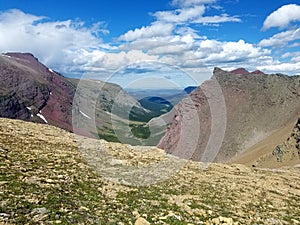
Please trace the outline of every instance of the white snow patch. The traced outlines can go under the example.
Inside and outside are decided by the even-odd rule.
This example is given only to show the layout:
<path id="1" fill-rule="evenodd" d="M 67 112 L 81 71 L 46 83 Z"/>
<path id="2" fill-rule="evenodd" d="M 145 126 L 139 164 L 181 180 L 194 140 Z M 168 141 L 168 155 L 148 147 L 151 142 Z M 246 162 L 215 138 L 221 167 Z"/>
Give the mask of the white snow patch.
<path id="1" fill-rule="evenodd" d="M 52 92 L 50 92 L 50 95 L 52 95 Z"/>
<path id="2" fill-rule="evenodd" d="M 55 73 L 54 72 L 52 69 L 48 68 L 48 69 L 51 73 Z"/>
<path id="3" fill-rule="evenodd" d="M 89 119 L 93 119 L 91 117 L 84 113 L 80 110 L 78 111 L 85 117 Z"/>
<path id="4" fill-rule="evenodd" d="M 4 57 L 11 58 L 11 56 L 3 54 L 0 54 Z"/>
<path id="5" fill-rule="evenodd" d="M 26 107 L 27 109 L 31 111 L 31 107 Z"/>
<path id="6" fill-rule="evenodd" d="M 48 123 L 44 116 L 40 113 L 38 113 L 37 116 L 41 118 L 45 123 Z"/>
<path id="7" fill-rule="evenodd" d="M 31 117 L 33 117 L 33 114 L 31 114 Z"/>

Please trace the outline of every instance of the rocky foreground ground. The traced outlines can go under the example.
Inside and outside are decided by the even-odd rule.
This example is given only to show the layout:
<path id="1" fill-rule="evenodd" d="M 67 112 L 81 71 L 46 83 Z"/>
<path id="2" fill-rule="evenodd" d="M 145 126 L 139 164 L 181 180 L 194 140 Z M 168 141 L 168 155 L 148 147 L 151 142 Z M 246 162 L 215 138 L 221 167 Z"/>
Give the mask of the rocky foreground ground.
<path id="1" fill-rule="evenodd" d="M 150 224 L 272 224 L 300 224 L 300 169 L 296 167 L 272 170 L 260 168 L 251 168 L 241 165 L 213 164 L 209 165 L 181 160 L 167 155 L 162 150 L 151 147 L 137 147 L 78 137 L 57 128 L 14 120 L 0 119 L 0 224 L 133 224 L 137 225 Z"/>

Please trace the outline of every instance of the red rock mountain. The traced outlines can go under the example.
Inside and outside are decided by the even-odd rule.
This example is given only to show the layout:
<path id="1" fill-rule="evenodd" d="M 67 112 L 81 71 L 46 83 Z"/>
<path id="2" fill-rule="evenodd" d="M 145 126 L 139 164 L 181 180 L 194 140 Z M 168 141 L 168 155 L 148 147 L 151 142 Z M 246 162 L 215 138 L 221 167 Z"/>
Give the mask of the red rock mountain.
<path id="1" fill-rule="evenodd" d="M 65 77 L 41 64 L 31 53 L 9 53 L 0 55 L 0 117 L 3 117 L 50 124 L 65 129 L 69 131 L 73 131 L 72 113 L 77 118 L 78 132 L 87 136 L 94 136 L 94 133 L 98 131 L 102 134 L 107 131 L 111 132 L 111 112 L 113 104 L 117 113 L 129 106 L 136 105 L 132 113 L 134 117 L 144 117 L 148 112 L 119 86 L 114 84 L 88 80 L 82 81 L 80 87 L 78 87 L 79 80 Z M 83 125 L 87 124 L 86 120 L 91 120 L 92 115 L 79 108 L 80 102 L 84 102 L 85 109 L 97 108 L 91 113 L 95 114 L 95 122 L 98 130 L 85 129 Z M 72 99 L 77 92 L 77 99 Z M 117 105 L 113 103 L 118 99 Z M 117 118 L 122 116 L 120 112 Z M 107 137 L 107 134 L 101 137 Z"/>
<path id="2" fill-rule="evenodd" d="M 197 89 L 190 94 L 190 98 L 185 99 L 180 102 L 173 111 L 174 115 L 172 120 L 165 135 L 161 140 L 158 146 L 175 155 L 196 160 L 208 161 L 216 156 L 216 161 L 228 161 L 238 153 L 242 152 L 270 135 L 282 127 L 294 122 L 300 113 L 300 76 L 287 76 L 279 74 L 268 75 L 261 73 L 246 73 L 227 72 L 215 67 L 214 73 L 211 79 L 205 82 Z"/>
<path id="3" fill-rule="evenodd" d="M 32 54 L 26 53 L 9 53 L 0 56 L 0 78 L 0 116 L 3 117 L 12 118 L 51 124 L 65 129 L 71 131 L 72 98 L 76 89 L 76 81 L 74 80 L 68 79 L 42 65 Z"/>
<path id="4" fill-rule="evenodd" d="M 236 74 L 249 74 L 249 70 L 248 72 L 245 68 L 237 68 L 239 69 L 232 70 L 231 73 Z"/>
<path id="5" fill-rule="evenodd" d="M 248 74 L 264 74 L 262 71 L 258 70 L 256 70 L 252 72 L 247 71 L 245 68 L 240 68 L 230 71 L 231 73 L 236 74 L 245 74 L 243 75 Z"/>

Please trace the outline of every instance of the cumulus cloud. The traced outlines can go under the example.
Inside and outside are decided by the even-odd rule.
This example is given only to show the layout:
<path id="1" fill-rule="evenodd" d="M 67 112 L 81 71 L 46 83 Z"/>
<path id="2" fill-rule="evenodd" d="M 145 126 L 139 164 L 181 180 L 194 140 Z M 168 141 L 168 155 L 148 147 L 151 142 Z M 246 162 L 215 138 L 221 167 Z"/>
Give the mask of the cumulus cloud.
<path id="1" fill-rule="evenodd" d="M 163 37 L 167 37 L 175 34 L 176 33 L 178 34 L 184 30 L 195 33 L 188 25 L 195 24 L 200 24 L 204 25 L 217 24 L 229 22 L 241 22 L 241 19 L 236 16 L 231 16 L 227 14 L 223 14 L 212 16 L 204 16 L 207 9 L 206 4 L 210 4 L 216 1 L 214 0 L 174 0 L 171 4 L 181 7 L 173 10 L 162 11 L 158 11 L 151 14 L 155 19 L 153 23 L 147 26 L 141 26 L 143 27 L 128 31 L 119 37 L 119 40 L 131 42 L 143 39 L 157 39 Z"/>
<path id="2" fill-rule="evenodd" d="M 172 24 L 168 24 L 159 22 L 155 22 L 148 26 L 144 26 L 140 28 L 137 28 L 133 30 L 129 30 L 128 32 L 123 35 L 122 34 L 119 38 L 119 40 L 130 41 L 134 41 L 134 40 L 147 38 L 154 37 L 162 37 L 166 36 L 171 35 L 172 31 L 173 31 L 174 27 Z"/>
<path id="3" fill-rule="evenodd" d="M 171 11 L 159 11 L 153 14 L 153 16 L 155 16 L 158 21 L 161 21 L 171 23 L 180 23 L 191 22 L 199 18 L 204 14 L 205 10 L 205 6 L 201 5 L 200 6 L 196 6 L 187 8 L 179 9 Z"/>
<path id="4" fill-rule="evenodd" d="M 299 28 L 295 30 L 290 30 L 279 33 L 272 36 L 272 37 L 268 39 L 264 39 L 258 44 L 261 46 L 267 47 L 268 46 L 284 46 L 293 41 L 298 40 L 300 39 L 300 28 Z"/>
<path id="5" fill-rule="evenodd" d="M 119 69 L 129 64 L 132 64 L 141 61 L 151 61 L 158 60 L 158 57 L 147 54 L 140 50 L 132 50 L 128 51 L 122 51 L 114 53 L 106 53 L 102 51 L 87 51 L 81 52 L 81 57 L 85 60 L 86 60 L 83 65 L 84 67 L 83 66 L 84 71 L 97 73 L 98 72 L 102 72 L 106 75 L 110 74 Z"/>
<path id="6" fill-rule="evenodd" d="M 45 64 L 67 75 L 79 75 L 85 73 L 93 75 L 107 76 L 120 68 L 138 61 L 151 61 L 155 60 L 181 67 L 192 74 L 198 74 L 206 67 L 240 65 L 256 69 L 257 63 L 269 65 L 272 60 L 270 56 L 271 52 L 263 48 L 265 44 L 258 46 L 248 43 L 243 40 L 235 42 L 224 42 L 216 40 L 210 40 L 200 34 L 189 26 L 194 23 L 207 24 L 226 22 L 239 22 L 239 18 L 224 14 L 212 16 L 204 16 L 207 4 L 214 2 L 213 0 L 174 0 L 173 3 L 182 6 L 179 10 L 161 11 L 154 14 L 156 20 L 147 26 L 130 30 L 118 38 L 119 43 L 113 45 L 103 43 L 100 36 L 108 33 L 104 23 L 100 22 L 87 27 L 83 22 L 70 20 L 60 21 L 52 21 L 46 17 L 27 14 L 18 10 L 12 10 L 0 13 L 0 33 L 5 35 L 0 35 L 0 52 L 13 51 L 32 52 Z M 212 74 L 206 73 L 207 77 Z"/>
<path id="7" fill-rule="evenodd" d="M 282 62 L 274 63 L 267 65 L 258 66 L 258 69 L 261 70 L 266 71 L 269 73 L 282 73 L 292 75 L 300 75 L 299 73 L 300 69 L 300 62 L 298 61 L 296 62 Z"/>
<path id="8" fill-rule="evenodd" d="M 250 61 L 250 60 L 262 58 L 270 54 L 269 50 L 254 46 L 255 45 L 247 43 L 243 40 L 239 40 L 238 42 L 223 42 L 215 40 L 204 40 L 199 42 L 199 48 L 194 53 L 196 58 L 201 59 L 205 63 L 213 64 L 241 62 L 245 63 Z"/>
<path id="9" fill-rule="evenodd" d="M 204 39 L 207 37 L 199 36 L 196 31 L 191 28 L 190 25 L 198 24 L 207 25 L 214 24 L 214 25 L 227 22 L 241 22 L 240 18 L 226 14 L 222 14 L 213 16 L 204 16 L 207 9 L 206 5 L 215 2 L 214 0 L 174 0 L 172 4 L 181 7 L 177 9 L 165 11 L 159 11 L 151 14 L 154 16 L 155 20 L 152 24 L 131 30 L 120 36 L 119 40 L 127 42 L 119 47 L 119 49 L 124 50 L 136 49 L 149 51 L 150 54 L 179 54 L 190 48 L 195 39 Z M 182 36 L 184 39 L 180 40 Z"/>
<path id="10" fill-rule="evenodd" d="M 103 44 L 100 38 L 96 36 L 101 32 L 109 32 L 101 27 L 100 28 L 101 23 L 95 24 L 88 28 L 84 26 L 84 23 L 70 20 L 53 22 L 43 16 L 37 16 L 25 13 L 15 9 L 0 13 L 0 33 L 2 34 L 0 37 L 0 51 L 3 52 L 15 51 L 22 52 L 31 52 L 37 56 L 42 62 L 63 72 L 68 72 L 70 66 L 72 67 L 78 56 L 78 52 L 83 49 L 89 50 L 95 48 L 95 46 L 110 47 Z"/>
<path id="11" fill-rule="evenodd" d="M 241 22 L 241 19 L 236 16 L 229 16 L 228 14 L 224 14 L 212 16 L 205 16 L 206 6 L 204 5 L 195 5 L 197 6 L 192 6 L 185 8 L 178 9 L 169 11 L 159 11 L 155 13 L 153 13 L 153 16 L 159 21 L 161 21 L 165 23 L 174 23 L 178 24 L 182 23 L 199 24 L 207 25 L 212 24 L 218 24 L 228 22 Z"/>
<path id="12" fill-rule="evenodd" d="M 290 5 L 285 5 L 273 12 L 268 16 L 264 22 L 263 26 L 263 30 L 266 30 L 270 28 L 275 27 L 284 28 L 288 26 L 291 22 L 300 21 L 300 6 L 295 4 L 288 4 Z"/>

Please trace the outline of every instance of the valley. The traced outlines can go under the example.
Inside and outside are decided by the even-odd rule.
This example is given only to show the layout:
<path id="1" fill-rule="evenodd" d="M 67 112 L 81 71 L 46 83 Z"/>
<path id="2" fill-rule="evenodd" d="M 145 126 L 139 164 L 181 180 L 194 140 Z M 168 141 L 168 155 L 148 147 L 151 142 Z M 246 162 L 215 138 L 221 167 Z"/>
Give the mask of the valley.
<path id="1" fill-rule="evenodd" d="M 98 1 L 25 1 L 3 0 L 0 4 L 0 225 L 233 225 L 300 225 L 300 0 L 270 1 L 263 5 L 261 1 L 219 0 Z"/>

